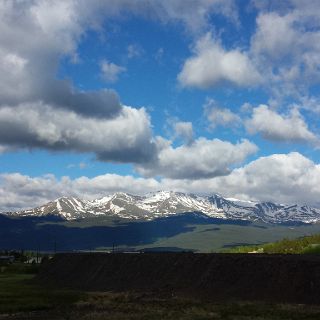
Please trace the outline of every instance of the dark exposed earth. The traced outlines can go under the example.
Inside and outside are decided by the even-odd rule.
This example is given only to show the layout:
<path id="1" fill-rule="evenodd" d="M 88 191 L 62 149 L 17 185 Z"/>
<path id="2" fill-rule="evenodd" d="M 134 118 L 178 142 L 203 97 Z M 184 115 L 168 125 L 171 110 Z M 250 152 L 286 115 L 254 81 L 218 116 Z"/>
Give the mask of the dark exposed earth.
<path id="1" fill-rule="evenodd" d="M 94 291 L 124 291 L 143 292 L 153 294 L 179 295 L 190 297 L 200 297 L 204 299 L 216 301 L 257 301 L 281 303 L 291 303 L 320 304 L 320 255 L 277 255 L 255 254 L 212 254 L 178 253 L 116 253 L 112 254 L 98 253 L 70 253 L 68 254 L 58 254 L 44 265 L 36 279 L 43 284 L 76 289 Z"/>

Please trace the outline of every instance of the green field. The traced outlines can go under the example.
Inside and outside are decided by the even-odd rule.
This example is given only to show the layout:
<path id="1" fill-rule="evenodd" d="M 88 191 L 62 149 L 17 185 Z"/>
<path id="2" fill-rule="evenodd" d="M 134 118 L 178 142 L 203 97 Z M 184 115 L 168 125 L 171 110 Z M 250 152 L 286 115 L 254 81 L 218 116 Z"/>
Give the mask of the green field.
<path id="1" fill-rule="evenodd" d="M 73 221 L 58 221 L 52 218 L 26 218 L 16 219 L 0 216 L 3 220 L 0 226 L 0 248 L 50 252 L 55 251 L 71 251 L 76 250 L 80 251 L 109 250 L 114 246 L 119 250 L 137 250 L 159 248 L 166 250 L 190 250 L 198 252 L 218 252 L 235 246 L 258 245 L 276 241 L 285 238 L 291 239 L 304 236 L 320 233 L 320 224 L 281 225 L 235 220 L 210 219 L 190 213 L 186 214 L 148 221 L 136 221 L 124 219 L 115 219 L 111 217 L 98 217 L 90 219 L 81 219 Z"/>
<path id="2" fill-rule="evenodd" d="M 219 224 L 191 225 L 195 229 L 189 232 L 181 233 L 175 236 L 168 238 L 159 238 L 148 244 L 144 244 L 134 247 L 138 250 L 146 248 L 153 248 L 157 247 L 170 248 L 175 247 L 194 250 L 200 252 L 219 252 L 234 247 L 249 245 L 254 245 L 254 247 L 261 244 L 277 241 L 285 238 L 292 239 L 309 235 L 320 233 L 320 224 L 295 226 L 273 225 L 261 223 L 254 223 L 254 224 L 246 226 L 227 224 Z M 119 249 L 125 250 L 126 246 L 120 246 Z M 106 248 L 98 248 L 101 249 L 110 249 L 110 247 Z"/>
<path id="3" fill-rule="evenodd" d="M 223 252 L 236 253 L 243 253 L 254 252 L 261 253 L 278 254 L 276 253 L 283 254 L 320 254 L 320 234 L 315 235 L 302 237 L 295 239 L 283 239 L 279 241 L 271 243 L 267 243 L 262 245 L 244 246 L 240 246 L 228 249 Z"/>
<path id="4" fill-rule="evenodd" d="M 37 271 L 37 267 L 33 265 L 15 264 L 7 266 L 0 266 L 0 314 L 9 313 L 14 313 L 18 312 L 46 310 L 59 307 L 60 308 L 66 307 L 82 298 L 85 294 L 68 290 L 60 290 L 42 287 L 36 284 L 33 279 Z"/>
<path id="5" fill-rule="evenodd" d="M 84 320 L 91 319 L 132 320 L 144 319 L 148 320 L 165 319 L 171 320 L 184 319 L 242 319 L 246 320 L 257 319 L 269 320 L 274 319 L 320 319 L 320 306 L 290 305 L 276 305 L 256 303 L 238 303 L 218 304 L 207 301 L 171 296 L 158 296 L 154 294 L 140 293 L 129 293 L 93 292 L 89 293 L 72 291 L 71 290 L 46 288 L 35 283 L 34 278 L 36 270 L 35 266 L 17 265 L 12 265 L 8 267 L 1 267 L 0 280 L 0 319 L 55 319 Z"/>

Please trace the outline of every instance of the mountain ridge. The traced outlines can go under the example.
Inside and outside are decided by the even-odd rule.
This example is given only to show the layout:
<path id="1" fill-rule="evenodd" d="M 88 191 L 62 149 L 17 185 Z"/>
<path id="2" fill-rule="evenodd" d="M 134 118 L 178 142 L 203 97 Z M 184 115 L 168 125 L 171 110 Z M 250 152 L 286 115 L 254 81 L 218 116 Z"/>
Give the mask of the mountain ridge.
<path id="1" fill-rule="evenodd" d="M 20 217 L 31 216 L 45 216 L 52 215 L 59 216 L 66 220 L 70 220 L 97 217 L 102 215 L 137 220 L 151 220 L 161 217 L 166 217 L 178 214 L 197 212 L 213 218 L 258 221 L 262 221 L 268 223 L 281 223 L 292 222 L 315 223 L 320 221 L 320 209 L 315 208 L 305 205 L 291 204 L 287 205 L 270 202 L 260 202 L 248 201 L 231 198 L 225 198 L 218 194 L 213 194 L 209 196 L 202 196 L 190 193 L 177 192 L 171 191 L 158 191 L 156 192 L 151 192 L 143 196 L 128 194 L 130 193 L 119 192 L 94 200 L 84 200 L 74 197 L 61 197 L 36 208 L 25 210 L 1 213 L 10 216 L 16 216 Z"/>

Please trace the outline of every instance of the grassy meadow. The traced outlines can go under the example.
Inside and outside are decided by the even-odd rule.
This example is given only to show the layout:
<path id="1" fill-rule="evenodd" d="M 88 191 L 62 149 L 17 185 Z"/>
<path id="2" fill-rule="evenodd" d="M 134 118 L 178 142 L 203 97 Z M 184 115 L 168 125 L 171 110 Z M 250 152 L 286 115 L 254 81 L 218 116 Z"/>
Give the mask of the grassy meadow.
<path id="1" fill-rule="evenodd" d="M 320 319 L 320 306 L 254 303 L 246 302 L 224 303 L 214 303 L 210 301 L 174 296 L 161 296 L 151 293 L 145 293 L 123 292 L 119 293 L 111 292 L 80 292 L 59 288 L 49 288 L 35 283 L 34 279 L 38 266 L 15 264 L 9 266 L 2 266 L 0 276 L 0 319 L 39 319 L 56 320 L 60 319 L 79 320 L 99 319 L 118 320 L 136 320 L 140 319 L 153 320 L 164 319 L 173 320 L 186 319 L 190 320 L 211 319 L 236 319 L 249 320 L 253 319 L 276 320 L 289 320 Z"/>
<path id="2" fill-rule="evenodd" d="M 231 248 L 227 250 L 223 250 L 224 252 L 233 253 L 245 253 L 252 252 L 272 254 L 320 254 L 320 234 L 302 237 L 295 239 L 288 239 L 286 238 L 272 243 L 268 243 L 260 245 L 246 246 L 238 246 Z"/>
<path id="3" fill-rule="evenodd" d="M 194 250 L 200 252 L 212 252 L 229 251 L 228 248 L 236 248 L 250 245 L 255 248 L 266 243 L 278 241 L 285 238 L 290 239 L 295 239 L 299 237 L 307 236 L 320 233 L 320 224 L 310 225 L 291 226 L 281 225 L 273 225 L 261 223 L 255 223 L 248 225 L 222 224 L 213 224 L 191 225 L 192 230 L 168 238 L 166 237 L 154 239 L 154 242 L 137 246 L 136 249 L 163 247 L 176 247 Z"/>
<path id="4" fill-rule="evenodd" d="M 58 307 L 66 307 L 83 297 L 83 293 L 63 289 L 61 290 L 54 289 L 41 286 L 35 283 L 34 278 L 38 270 L 39 266 L 35 265 L 21 264 L 13 264 L 6 266 L 0 266 L 0 314 L 30 311 L 46 310 Z"/>

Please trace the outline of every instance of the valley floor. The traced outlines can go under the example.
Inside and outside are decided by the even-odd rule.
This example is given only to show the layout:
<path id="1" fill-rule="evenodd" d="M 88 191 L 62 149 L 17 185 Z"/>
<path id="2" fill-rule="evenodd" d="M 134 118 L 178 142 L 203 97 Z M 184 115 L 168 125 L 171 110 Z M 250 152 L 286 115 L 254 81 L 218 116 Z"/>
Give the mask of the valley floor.
<path id="1" fill-rule="evenodd" d="M 59 254 L 42 266 L 18 263 L 0 267 L 0 320 L 26 320 L 30 319 L 61 320 L 139 320 L 143 319 L 150 320 L 166 319 L 171 320 L 229 319 L 254 320 L 307 320 L 320 319 L 319 286 L 319 255 L 294 255 L 194 254 L 187 253 L 131 254 L 93 254 Z M 193 291 L 173 290 L 180 288 L 189 281 Z M 231 299 L 232 291 L 235 287 L 241 290 Z M 246 290 L 255 294 L 242 299 Z M 214 293 L 226 290 L 225 295 L 220 297 Z M 210 283 L 214 291 L 210 294 Z M 201 285 L 201 290 L 197 291 L 197 285 Z M 254 301 L 259 295 L 262 300 Z M 297 299 L 297 303 L 289 303 Z M 309 301 L 307 305 L 301 302 Z"/>
<path id="2" fill-rule="evenodd" d="M 87 320 L 91 319 L 100 320 L 104 319 L 113 320 L 155 320 L 159 319 L 178 320 L 222 319 L 226 320 L 231 319 L 249 320 L 253 319 L 274 320 L 289 320 L 320 319 L 320 306 L 285 304 L 268 304 L 247 302 L 227 303 L 213 303 L 208 301 L 196 299 L 189 299 L 173 296 L 165 296 L 143 293 L 82 292 L 59 289 L 51 289 L 33 284 L 33 275 L 22 273 L 2 272 L 0 276 L 0 320 L 28 320 L 35 319 L 58 320 Z"/>
<path id="3" fill-rule="evenodd" d="M 0 248 L 11 250 L 28 250 L 48 252 L 56 251 L 61 252 L 68 252 L 76 250 L 93 251 L 112 250 L 114 245 L 118 251 L 128 251 L 158 248 L 174 248 L 186 251 L 207 252 L 218 252 L 235 246 L 258 245 L 276 241 L 285 238 L 291 239 L 320 233 L 320 224 L 293 224 L 289 225 L 268 224 L 256 221 L 254 222 L 239 220 L 211 219 L 192 214 L 184 214 L 163 219 L 161 218 L 150 221 L 139 221 L 124 219 L 114 219 L 102 217 L 91 219 L 83 219 L 67 221 L 51 217 L 15 218 L 6 217 L 0 214 Z"/>

